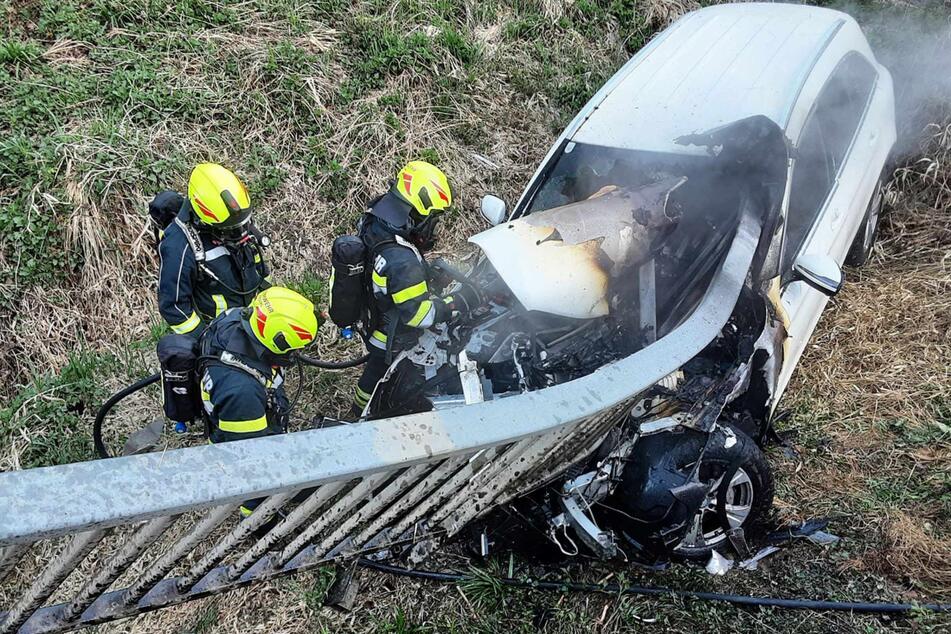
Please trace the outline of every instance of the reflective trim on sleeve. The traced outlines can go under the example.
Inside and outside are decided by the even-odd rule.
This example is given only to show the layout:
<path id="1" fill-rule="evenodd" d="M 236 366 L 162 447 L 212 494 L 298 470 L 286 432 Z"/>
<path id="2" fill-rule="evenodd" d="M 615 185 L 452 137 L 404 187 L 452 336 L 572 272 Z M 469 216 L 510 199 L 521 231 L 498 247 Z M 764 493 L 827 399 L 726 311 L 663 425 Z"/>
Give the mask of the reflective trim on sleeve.
<path id="1" fill-rule="evenodd" d="M 177 334 L 186 334 L 191 332 L 199 326 L 201 320 L 197 313 L 193 311 L 190 317 L 182 323 L 175 325 L 171 325 L 172 331 Z"/>
<path id="2" fill-rule="evenodd" d="M 213 294 L 212 298 L 215 304 L 215 315 L 216 317 L 222 314 L 228 308 L 226 300 L 222 294 Z"/>
<path id="3" fill-rule="evenodd" d="M 387 346 L 387 335 L 379 330 L 372 331 L 372 333 L 369 340 L 369 344 L 381 350 L 385 350 Z"/>
<path id="4" fill-rule="evenodd" d="M 265 430 L 267 427 L 267 421 L 266 416 L 262 416 L 253 420 L 239 421 L 233 421 L 219 420 L 218 425 L 221 431 L 233 433 L 251 433 Z"/>
<path id="5" fill-rule="evenodd" d="M 400 304 L 425 294 L 428 292 L 428 286 L 426 280 L 392 294 L 393 303 Z"/>
<path id="6" fill-rule="evenodd" d="M 414 327 L 426 328 L 433 325 L 435 318 L 435 307 L 431 300 L 425 300 L 420 303 L 420 305 L 412 319 L 407 322 L 407 325 Z"/>
<path id="7" fill-rule="evenodd" d="M 373 290 L 381 293 L 386 295 L 387 289 L 387 277 L 380 275 L 373 269 L 371 276 L 373 286 Z"/>
<path id="8" fill-rule="evenodd" d="M 254 262 L 256 263 L 260 263 L 262 260 L 262 258 L 260 254 L 255 254 L 254 258 Z"/>
<path id="9" fill-rule="evenodd" d="M 249 517 L 253 514 L 253 510 L 246 507 L 246 506 L 242 505 L 239 507 L 239 511 L 242 517 L 245 518 Z"/>
<path id="10" fill-rule="evenodd" d="M 357 405 L 362 408 L 366 406 L 370 399 L 371 395 L 362 390 L 358 385 L 355 389 L 355 395 L 354 400 Z"/>

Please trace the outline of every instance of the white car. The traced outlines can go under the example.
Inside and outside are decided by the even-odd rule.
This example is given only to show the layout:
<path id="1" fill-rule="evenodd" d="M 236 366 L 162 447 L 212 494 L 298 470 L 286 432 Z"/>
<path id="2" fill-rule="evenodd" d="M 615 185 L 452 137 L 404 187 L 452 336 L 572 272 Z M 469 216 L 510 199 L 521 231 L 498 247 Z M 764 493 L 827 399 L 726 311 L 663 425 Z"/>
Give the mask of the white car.
<path id="1" fill-rule="evenodd" d="M 875 239 L 890 152 L 896 139 L 892 83 L 888 71 L 877 63 L 858 25 L 849 15 L 826 9 L 784 4 L 737 4 L 709 7 L 684 16 L 633 57 L 578 114 L 554 145 L 510 215 L 499 198 L 485 197 L 481 211 L 494 227 L 469 239 L 482 253 L 469 276 L 450 273 L 488 299 L 463 331 L 424 337 L 419 347 L 396 362 L 367 410 L 373 418 L 497 401 L 575 381 L 618 359 L 631 361 L 666 340 L 684 359 L 661 384 L 637 394 L 631 415 L 585 461 L 538 466 L 549 472 L 577 472 L 549 487 L 561 501 L 553 506 L 535 497 L 536 515 L 555 518 L 547 530 L 569 527 L 594 551 L 609 557 L 622 547 L 617 535 L 653 554 L 663 550 L 701 558 L 725 540 L 730 529 L 749 528 L 762 518 L 772 501 L 772 476 L 759 448 L 769 438 L 774 411 L 827 301 L 842 285 L 842 263 L 864 264 Z M 676 330 L 698 314 L 716 286 L 726 281 L 727 255 L 741 248 L 746 235 L 755 251 L 744 266 L 744 287 L 726 319 L 703 316 L 721 330 L 699 353 L 687 353 L 694 341 Z M 580 512 L 600 504 L 622 511 L 621 516 Z M 406 378 L 425 374 L 425 384 Z"/>
<path id="2" fill-rule="evenodd" d="M 840 289 L 842 262 L 863 263 L 872 248 L 895 130 L 892 85 L 852 17 L 832 10 L 784 4 L 739 4 L 711 7 L 686 15 L 652 40 L 600 90 L 560 136 L 510 215 L 499 198 L 485 197 L 481 212 L 494 226 L 470 239 L 481 252 L 468 274 L 434 262 L 435 268 L 484 299 L 466 318 L 425 332 L 416 348 L 399 354 L 364 412 L 372 420 L 286 435 L 0 474 L 0 579 L 28 553 L 50 562 L 0 619 L 2 631 L 62 631 L 140 613 L 332 561 L 362 557 L 422 561 L 444 541 L 473 528 L 482 552 L 511 539 L 561 555 L 591 554 L 649 563 L 665 557 L 709 557 L 714 548 L 748 556 L 747 540 L 772 506 L 773 479 L 761 447 L 768 438 L 776 405 L 829 297 Z M 75 599 L 42 608 L 58 587 L 101 541 L 95 568 Z M 267 497 L 253 514 L 230 529 L 218 530 L 242 500 Z M 51 559 L 47 539 L 73 534 Z M 127 588 L 107 591 L 136 562 Z M 182 531 L 154 549 L 171 523 Z"/>
<path id="3" fill-rule="evenodd" d="M 619 70 L 576 116 L 548 154 L 511 214 L 514 219 L 548 206 L 537 199 L 564 154 L 579 145 L 678 155 L 701 155 L 706 149 L 677 142 L 686 135 L 707 132 L 754 115 L 762 115 L 780 127 L 789 147 L 781 212 L 784 219 L 770 247 L 778 257 L 765 273 L 776 273 L 787 332 L 786 353 L 775 398 L 782 394 L 827 301 L 829 295 L 792 276 L 796 258 L 829 258 L 837 264 L 864 264 L 873 246 L 882 204 L 882 188 L 896 136 L 893 85 L 889 71 L 878 63 L 856 20 L 843 12 L 802 5 L 747 3 L 714 6 L 687 14 L 661 33 Z M 489 202 L 491 221 L 498 220 L 499 203 Z"/>

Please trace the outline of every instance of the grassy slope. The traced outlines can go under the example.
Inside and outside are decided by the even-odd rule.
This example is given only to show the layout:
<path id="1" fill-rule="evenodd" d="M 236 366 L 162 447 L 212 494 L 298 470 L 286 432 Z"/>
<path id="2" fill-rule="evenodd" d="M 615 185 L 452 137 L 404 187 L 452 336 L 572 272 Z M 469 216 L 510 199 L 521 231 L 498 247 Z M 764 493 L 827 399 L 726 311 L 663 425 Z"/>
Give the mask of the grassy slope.
<path id="1" fill-rule="evenodd" d="M 557 132 L 611 71 L 684 7 L 667 2 L 464 2 L 460 0 L 331 2 L 280 1 L 228 2 L 113 0 L 23 2 L 5 0 L 0 62 L 0 309 L 3 313 L 0 364 L 6 408 L 0 410 L 0 469 L 89 459 L 91 411 L 109 391 L 146 371 L 157 334 L 153 293 L 155 262 L 143 230 L 145 203 L 158 188 L 183 186 L 189 167 L 198 160 L 223 161 L 248 179 L 262 224 L 274 233 L 277 276 L 319 297 L 331 237 L 351 226 L 368 194 L 378 191 L 401 161 L 421 154 L 445 167 L 461 195 L 460 212 L 442 230 L 448 251 L 479 225 L 474 210 L 479 194 L 492 190 L 512 201 Z M 864 271 L 848 273 L 849 283 L 824 319 L 789 393 L 798 461 L 773 453 L 779 472 L 778 515 L 789 518 L 831 515 L 845 543 L 829 552 L 804 545 L 778 556 L 762 571 L 715 580 L 684 567 L 646 580 L 731 591 L 841 598 L 930 596 L 950 587 L 948 479 L 949 422 L 948 305 L 949 194 L 941 167 L 951 152 L 947 131 L 936 126 L 924 152 L 934 160 L 901 172 L 876 258 Z M 118 631 L 228 631 L 256 626 L 259 631 L 481 629 L 616 630 L 657 619 L 672 631 L 717 631 L 723 628 L 864 631 L 917 626 L 859 617 L 748 611 L 690 603 L 502 592 L 483 582 L 458 589 L 375 578 L 359 613 L 345 618 L 317 610 L 325 578 L 310 575 L 197 603 L 108 629 Z M 351 375 L 323 373 L 308 389 L 309 402 L 345 404 Z M 155 396 L 142 396 L 122 410 L 129 426 L 141 425 L 156 409 Z M 350 353 L 327 331 L 318 345 L 328 357 Z M 622 571 L 591 567 L 565 573 L 596 580 Z M 938 621 L 924 617 L 918 625 L 938 628 Z"/>

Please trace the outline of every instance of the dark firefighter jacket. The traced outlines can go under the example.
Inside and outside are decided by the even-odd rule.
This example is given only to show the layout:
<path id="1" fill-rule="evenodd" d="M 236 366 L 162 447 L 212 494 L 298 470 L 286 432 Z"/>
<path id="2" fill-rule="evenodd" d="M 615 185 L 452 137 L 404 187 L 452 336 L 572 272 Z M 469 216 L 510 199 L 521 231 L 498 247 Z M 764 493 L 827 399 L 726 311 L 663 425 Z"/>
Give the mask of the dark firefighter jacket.
<path id="1" fill-rule="evenodd" d="M 390 231 L 373 215 L 364 214 L 360 228 L 360 235 L 371 255 L 371 285 L 374 316 L 369 343 L 381 351 L 387 348 L 388 337 L 396 335 L 392 349 L 401 350 L 413 345 L 418 337 L 418 329 L 424 329 L 449 319 L 451 312 L 448 305 L 452 298 L 438 298 L 429 288 L 430 279 L 427 265 L 422 255 L 410 242 Z M 391 204 L 406 205 L 389 192 L 370 205 Z"/>
<path id="2" fill-rule="evenodd" d="M 165 230 L 160 245 L 160 268 L 158 289 L 159 311 L 175 333 L 199 335 L 204 325 L 229 308 L 247 306 L 256 294 L 269 286 L 268 277 L 269 271 L 259 248 L 250 242 L 240 246 L 221 244 L 203 231 L 198 233 L 205 253 L 204 269 L 199 265 L 183 229 L 174 221 Z M 183 223 L 193 223 L 193 213 L 187 198 L 177 219 Z"/>
<path id="3" fill-rule="evenodd" d="M 289 406 L 283 387 L 283 371 L 273 364 L 274 357 L 244 326 L 245 319 L 240 309 L 231 309 L 211 322 L 201 339 L 201 397 L 208 424 L 209 440 L 217 443 L 282 433 L 286 425 L 286 417 Z M 208 360 L 216 356 L 220 360 Z"/>

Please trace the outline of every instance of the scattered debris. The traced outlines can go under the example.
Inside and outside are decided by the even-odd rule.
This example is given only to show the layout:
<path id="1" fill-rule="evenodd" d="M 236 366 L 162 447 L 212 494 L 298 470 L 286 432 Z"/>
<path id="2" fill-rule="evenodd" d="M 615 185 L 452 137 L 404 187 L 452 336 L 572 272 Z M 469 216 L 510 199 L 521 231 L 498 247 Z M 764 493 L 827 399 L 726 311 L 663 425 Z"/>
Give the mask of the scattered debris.
<path id="1" fill-rule="evenodd" d="M 811 543 L 823 546 L 833 545 L 839 542 L 840 538 L 833 534 L 822 531 L 816 531 L 806 537 Z"/>
<path id="2" fill-rule="evenodd" d="M 768 534 L 766 538 L 767 543 L 774 545 L 780 545 L 798 538 L 808 537 L 818 531 L 822 531 L 828 527 L 829 521 L 827 518 L 819 518 L 805 521 L 801 524 L 782 527 Z"/>
<path id="3" fill-rule="evenodd" d="M 741 569 L 752 571 L 757 569 L 759 561 L 781 550 L 776 546 L 766 546 L 756 553 L 756 554 L 749 558 L 740 562 L 737 566 Z"/>
<path id="4" fill-rule="evenodd" d="M 726 558 L 717 551 L 715 549 L 711 554 L 710 559 L 706 565 L 706 569 L 709 574 L 720 576 L 724 575 L 733 568 L 734 564 L 733 560 Z"/>

